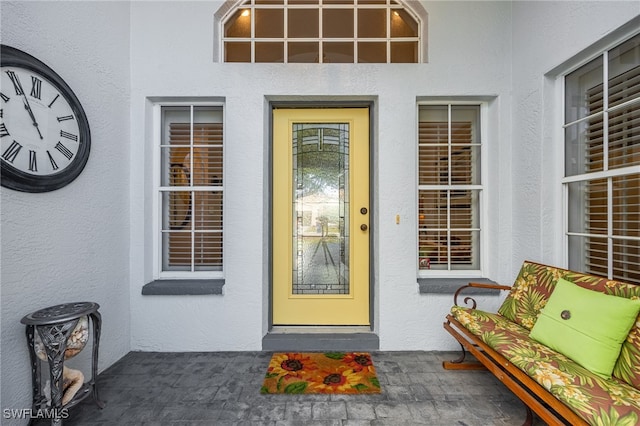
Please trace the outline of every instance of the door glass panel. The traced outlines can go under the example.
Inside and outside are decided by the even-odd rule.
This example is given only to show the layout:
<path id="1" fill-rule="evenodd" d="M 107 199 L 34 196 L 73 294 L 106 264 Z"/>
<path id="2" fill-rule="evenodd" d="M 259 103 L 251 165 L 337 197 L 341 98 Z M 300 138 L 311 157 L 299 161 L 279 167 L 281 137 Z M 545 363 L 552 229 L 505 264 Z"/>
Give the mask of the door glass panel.
<path id="1" fill-rule="evenodd" d="M 297 123 L 292 126 L 293 162 L 293 225 L 293 267 L 292 294 L 299 295 L 322 294 L 349 294 L 349 156 L 349 123 Z"/>

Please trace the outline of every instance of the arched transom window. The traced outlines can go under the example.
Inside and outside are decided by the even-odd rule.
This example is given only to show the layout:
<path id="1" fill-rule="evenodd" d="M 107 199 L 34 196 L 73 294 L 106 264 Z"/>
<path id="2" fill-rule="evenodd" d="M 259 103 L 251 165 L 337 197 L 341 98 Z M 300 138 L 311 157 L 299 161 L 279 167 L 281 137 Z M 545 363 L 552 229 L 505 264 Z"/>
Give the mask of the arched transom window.
<path id="1" fill-rule="evenodd" d="M 235 7 L 222 21 L 223 58 L 225 62 L 318 63 L 416 63 L 421 61 L 420 20 L 410 11 L 394 0 L 248 0 Z"/>

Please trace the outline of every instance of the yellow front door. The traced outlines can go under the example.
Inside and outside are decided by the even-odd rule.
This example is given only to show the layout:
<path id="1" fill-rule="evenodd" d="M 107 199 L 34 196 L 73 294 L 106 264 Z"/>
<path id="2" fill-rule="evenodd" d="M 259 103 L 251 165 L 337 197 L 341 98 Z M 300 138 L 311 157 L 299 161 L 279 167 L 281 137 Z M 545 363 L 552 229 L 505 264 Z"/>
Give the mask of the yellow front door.
<path id="1" fill-rule="evenodd" d="M 274 109 L 273 116 L 273 301 L 272 317 L 274 325 L 370 325 L 369 266 L 369 220 L 370 216 L 369 195 L 369 110 L 364 108 L 326 109 Z"/>

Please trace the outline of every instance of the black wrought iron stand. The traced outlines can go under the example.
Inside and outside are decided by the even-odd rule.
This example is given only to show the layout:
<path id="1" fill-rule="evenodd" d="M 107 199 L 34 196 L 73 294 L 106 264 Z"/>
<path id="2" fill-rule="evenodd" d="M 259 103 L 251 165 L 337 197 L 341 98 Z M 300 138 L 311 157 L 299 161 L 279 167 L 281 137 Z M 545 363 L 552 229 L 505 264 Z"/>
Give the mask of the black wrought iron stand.
<path id="1" fill-rule="evenodd" d="M 46 412 L 51 419 L 51 425 L 62 425 L 63 418 L 67 415 L 66 410 L 74 406 L 91 394 L 98 407 L 103 408 L 104 404 L 98 397 L 96 382 L 101 324 L 101 316 L 98 311 L 99 305 L 93 302 L 79 302 L 62 304 L 42 309 L 27 315 L 20 322 L 26 325 L 26 335 L 30 354 L 33 390 L 33 400 L 32 409 L 34 413 L 41 413 Z M 68 339 L 82 316 L 87 316 L 93 325 L 93 345 L 91 373 L 91 379 L 86 381 L 70 401 L 63 406 L 62 402 L 64 390 L 63 371 Z M 41 380 L 41 362 L 37 355 L 35 346 L 36 336 L 36 330 L 42 341 L 49 365 L 51 400 L 50 407 L 45 395 Z"/>

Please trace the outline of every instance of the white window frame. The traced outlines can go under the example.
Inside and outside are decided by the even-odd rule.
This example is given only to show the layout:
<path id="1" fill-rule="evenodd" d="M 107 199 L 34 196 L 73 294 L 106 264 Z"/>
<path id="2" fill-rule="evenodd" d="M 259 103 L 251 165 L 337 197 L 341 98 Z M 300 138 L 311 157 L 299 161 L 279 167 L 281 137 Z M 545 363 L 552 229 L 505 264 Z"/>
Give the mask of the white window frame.
<path id="1" fill-rule="evenodd" d="M 415 205 L 416 215 L 415 225 L 416 269 L 418 278 L 457 278 L 484 277 L 486 260 L 489 244 L 487 231 L 488 227 L 487 208 L 484 200 L 488 198 L 487 184 L 488 180 L 488 147 L 488 124 L 489 104 L 485 101 L 458 99 L 454 100 L 443 98 L 438 100 L 428 101 L 418 101 L 416 108 L 415 138 L 416 142 L 415 162 L 416 178 Z M 478 201 L 479 227 L 479 248 L 480 252 L 479 259 L 479 269 L 420 270 L 419 259 L 419 229 L 418 220 L 419 191 L 431 189 L 449 189 L 453 187 L 438 185 L 418 185 L 419 167 L 419 111 L 421 106 L 479 106 L 480 112 L 479 120 L 480 124 L 480 184 L 476 185 L 455 186 L 454 189 L 471 189 L 479 191 Z"/>
<path id="2" fill-rule="evenodd" d="M 223 102 L 208 102 L 204 101 L 184 102 L 176 102 L 169 101 L 154 103 L 152 108 L 153 120 L 153 170 L 152 174 L 153 184 L 153 193 L 152 197 L 153 207 L 153 215 L 152 219 L 153 225 L 153 280 L 190 279 L 224 279 L 225 264 L 224 243 L 225 227 L 224 222 L 225 218 L 226 194 L 226 150 L 224 146 L 226 139 L 226 110 Z M 161 185 L 162 163 L 162 130 L 163 126 L 162 107 L 218 107 L 222 109 L 223 135 L 223 182 L 222 186 L 223 204 L 223 238 L 222 271 L 162 271 L 163 258 L 162 236 L 163 210 L 161 193 L 164 191 Z"/>
<path id="3" fill-rule="evenodd" d="M 633 32 L 625 31 L 617 35 L 608 42 L 599 41 L 597 50 L 582 55 L 563 70 L 557 77 L 557 84 L 561 105 L 559 113 L 558 148 L 561 152 L 562 161 L 560 165 L 560 171 L 562 191 L 563 225 L 563 250 L 562 254 L 565 266 L 570 268 L 569 240 L 571 236 L 582 237 L 595 237 L 607 240 L 607 279 L 613 279 L 613 239 L 625 239 L 638 240 L 638 238 L 614 236 L 612 231 L 613 227 L 612 220 L 613 213 L 612 204 L 612 179 L 616 177 L 640 173 L 640 165 L 608 169 L 608 157 L 607 153 L 608 139 L 608 134 L 605 130 L 603 135 L 604 159 L 603 170 L 589 173 L 566 176 L 566 140 L 565 129 L 578 123 L 586 121 L 594 116 L 602 114 L 603 118 L 603 124 L 607 122 L 609 112 L 637 103 L 637 101 L 629 101 L 609 109 L 607 92 L 609 79 L 608 70 L 608 51 L 640 34 L 636 28 Z M 579 182 L 586 182 L 600 179 L 607 179 L 607 234 L 591 234 L 569 231 L 570 214 L 569 184 Z M 603 101 L 605 106 L 602 113 L 598 113 L 583 117 L 565 124 L 566 102 L 566 93 L 565 78 L 570 74 L 598 58 L 603 58 L 603 78 L 604 90 Z M 586 253 L 582 251 L 581 256 L 583 263 L 586 263 Z"/>

